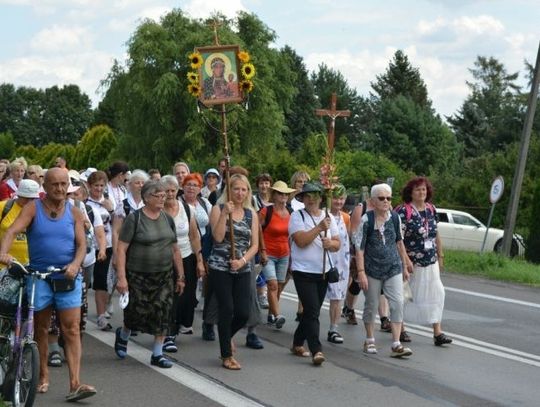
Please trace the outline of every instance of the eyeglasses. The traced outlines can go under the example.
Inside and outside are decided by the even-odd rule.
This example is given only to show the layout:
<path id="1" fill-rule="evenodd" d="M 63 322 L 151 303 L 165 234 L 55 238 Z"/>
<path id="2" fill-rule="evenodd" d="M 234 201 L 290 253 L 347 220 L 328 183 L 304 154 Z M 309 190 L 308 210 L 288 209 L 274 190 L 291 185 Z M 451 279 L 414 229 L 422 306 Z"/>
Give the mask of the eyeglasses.
<path id="1" fill-rule="evenodd" d="M 385 201 L 391 202 L 392 198 L 393 197 L 382 197 L 380 196 L 376 198 L 380 201 L 382 201 L 380 202 L 387 200 Z"/>
<path id="2" fill-rule="evenodd" d="M 155 198 L 162 199 L 166 199 L 166 194 L 151 194 L 151 196 L 153 196 Z"/>
<path id="3" fill-rule="evenodd" d="M 185 185 L 184 186 L 184 187 L 197 188 L 199 188 L 199 185 L 197 184 L 187 184 Z"/>

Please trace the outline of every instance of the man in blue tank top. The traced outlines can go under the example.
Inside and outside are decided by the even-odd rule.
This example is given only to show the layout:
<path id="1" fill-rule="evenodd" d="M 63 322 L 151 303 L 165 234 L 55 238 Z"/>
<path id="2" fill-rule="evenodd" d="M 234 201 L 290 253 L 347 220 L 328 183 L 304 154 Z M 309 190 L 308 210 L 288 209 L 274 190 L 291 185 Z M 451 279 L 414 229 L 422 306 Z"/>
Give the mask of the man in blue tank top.
<path id="1" fill-rule="evenodd" d="M 48 334 L 53 306 L 56 310 L 65 343 L 65 351 L 70 377 L 70 390 L 66 399 L 72 402 L 96 395 L 95 387 L 80 383 L 81 339 L 79 334 L 82 279 L 80 272 L 82 262 L 86 254 L 86 242 L 84 230 L 84 218 L 82 212 L 67 201 L 69 179 L 67 169 L 51 168 L 46 173 L 43 186 L 47 195 L 43 199 L 34 201 L 25 206 L 18 217 L 6 233 L 0 247 L 0 261 L 8 264 L 12 258 L 6 254 L 15 236 L 26 229 L 31 269 L 44 271 L 51 266 L 66 269 L 64 274 L 52 277 L 58 281 L 54 284 L 49 281 L 36 280 L 35 295 L 35 338 L 38 345 L 40 357 L 40 370 L 38 392 L 43 393 L 47 392 L 49 385 L 49 375 L 47 363 L 48 349 Z M 62 280 L 74 280 L 74 288 L 62 291 Z"/>

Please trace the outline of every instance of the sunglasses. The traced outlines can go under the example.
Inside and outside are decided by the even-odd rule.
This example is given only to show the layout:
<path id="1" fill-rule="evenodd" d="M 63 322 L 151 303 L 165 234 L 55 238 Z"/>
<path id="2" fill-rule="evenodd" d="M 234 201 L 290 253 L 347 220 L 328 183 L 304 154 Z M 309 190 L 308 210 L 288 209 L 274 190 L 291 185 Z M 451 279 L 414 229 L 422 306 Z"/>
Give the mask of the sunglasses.
<path id="1" fill-rule="evenodd" d="M 386 201 L 391 202 L 392 198 L 393 197 L 382 197 L 381 196 L 377 197 L 378 200 L 382 202 L 386 200 Z"/>

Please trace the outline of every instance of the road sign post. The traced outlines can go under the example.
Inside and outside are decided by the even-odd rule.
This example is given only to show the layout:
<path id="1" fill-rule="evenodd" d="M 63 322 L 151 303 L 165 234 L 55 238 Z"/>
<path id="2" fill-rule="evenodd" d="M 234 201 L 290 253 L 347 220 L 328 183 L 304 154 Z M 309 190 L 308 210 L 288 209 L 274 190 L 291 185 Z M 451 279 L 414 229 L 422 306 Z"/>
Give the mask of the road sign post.
<path id="1" fill-rule="evenodd" d="M 488 220 L 485 234 L 481 248 L 480 253 L 483 253 L 493 215 L 494 211 L 495 205 L 500 199 L 504 191 L 504 180 L 502 176 L 497 176 L 492 183 L 489 196 L 490 201 L 492 205 L 491 206 L 490 212 Z"/>

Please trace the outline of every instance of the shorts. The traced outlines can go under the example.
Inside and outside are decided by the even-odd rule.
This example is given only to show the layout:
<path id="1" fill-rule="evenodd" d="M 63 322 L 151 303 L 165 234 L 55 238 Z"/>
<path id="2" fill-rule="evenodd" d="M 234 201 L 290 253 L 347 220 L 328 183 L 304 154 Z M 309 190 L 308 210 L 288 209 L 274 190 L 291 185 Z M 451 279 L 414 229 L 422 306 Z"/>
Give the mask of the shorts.
<path id="1" fill-rule="evenodd" d="M 289 255 L 283 257 L 279 257 L 267 256 L 267 264 L 263 267 L 262 272 L 266 280 L 267 281 L 272 280 L 276 280 L 281 283 L 284 283 L 286 279 L 289 262 Z"/>
<path id="2" fill-rule="evenodd" d="M 35 280 L 35 293 L 34 300 L 35 312 L 40 311 L 52 305 L 57 310 L 61 310 L 81 307 L 82 301 L 82 276 L 78 275 L 75 280 L 75 289 L 66 292 L 54 293 L 49 283 L 43 280 Z M 28 299 L 30 298 L 32 285 L 31 284 L 31 278 L 28 276 L 26 287 Z"/>

